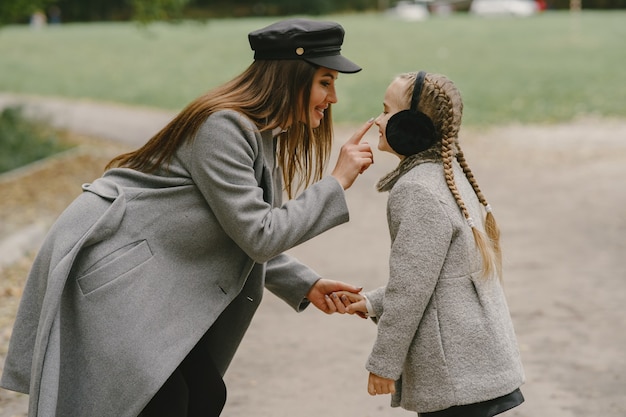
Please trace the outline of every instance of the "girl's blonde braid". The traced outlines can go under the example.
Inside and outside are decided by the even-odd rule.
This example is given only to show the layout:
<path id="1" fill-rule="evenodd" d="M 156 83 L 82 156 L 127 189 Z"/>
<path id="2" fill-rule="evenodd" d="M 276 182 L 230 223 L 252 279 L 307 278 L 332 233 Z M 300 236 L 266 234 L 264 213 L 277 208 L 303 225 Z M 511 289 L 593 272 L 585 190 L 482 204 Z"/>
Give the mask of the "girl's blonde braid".
<path id="1" fill-rule="evenodd" d="M 458 137 L 455 144 L 457 151 L 456 158 L 462 168 L 465 175 L 475 192 L 479 200 L 486 210 L 485 225 L 485 230 L 488 237 L 491 241 L 493 247 L 493 251 L 496 258 L 495 265 L 499 277 L 502 277 L 502 253 L 500 243 L 500 230 L 493 214 L 492 209 L 481 190 L 467 162 L 458 142 Z"/>
<path id="2" fill-rule="evenodd" d="M 474 178 L 458 146 L 458 134 L 462 109 L 462 104 L 459 96 L 456 102 L 451 99 L 452 94 L 459 94 L 453 84 L 443 77 L 439 78 L 427 76 L 433 89 L 428 89 L 426 84 L 423 89 L 431 92 L 424 91 L 426 96 L 431 95 L 433 100 L 433 105 L 429 113 L 434 113 L 431 117 L 441 134 L 442 154 L 445 181 L 457 204 L 472 230 L 473 236 L 482 258 L 483 264 L 483 276 L 488 277 L 494 274 L 494 267 L 499 274 L 499 256 L 496 250 L 496 243 L 491 236 L 487 237 L 477 228 L 459 192 L 454 179 L 453 160 L 455 156 L 463 168 L 465 175 Z M 475 181 L 468 178 L 481 203 L 485 200 Z M 426 99 L 425 108 L 430 100 Z M 429 111 L 426 107 L 423 111 Z M 447 89 L 448 84 L 452 86 Z"/>
<path id="3" fill-rule="evenodd" d="M 442 156 L 445 180 L 458 205 L 471 227 L 473 227 L 473 223 L 466 206 L 456 186 L 452 164 L 455 154 L 454 146 L 455 142 L 454 109 L 449 97 L 437 83 L 433 83 L 433 96 L 438 104 L 435 108 L 436 110 L 435 119 L 439 121 L 442 146 Z"/>

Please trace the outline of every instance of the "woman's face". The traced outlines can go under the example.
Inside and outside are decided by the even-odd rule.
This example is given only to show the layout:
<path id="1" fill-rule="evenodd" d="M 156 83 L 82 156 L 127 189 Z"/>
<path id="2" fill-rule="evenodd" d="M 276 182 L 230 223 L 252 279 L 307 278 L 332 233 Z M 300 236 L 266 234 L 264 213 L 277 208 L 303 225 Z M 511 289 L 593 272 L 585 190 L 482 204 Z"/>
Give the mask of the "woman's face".
<path id="1" fill-rule="evenodd" d="M 314 75 L 312 84 L 309 104 L 308 109 L 312 128 L 316 128 L 320 126 L 321 121 L 324 117 L 324 113 L 329 105 L 337 102 L 335 87 L 335 82 L 338 77 L 338 71 L 333 70 L 323 67 L 319 67 Z"/>
<path id="2" fill-rule="evenodd" d="M 386 136 L 386 127 L 389 120 L 392 116 L 402 110 L 406 110 L 406 106 L 402 103 L 403 94 L 406 90 L 408 80 L 397 78 L 389 85 L 384 95 L 383 108 L 383 112 L 374 120 L 379 129 L 379 139 L 378 148 L 379 150 L 392 153 L 400 157 L 403 157 L 396 153 L 389 145 Z"/>

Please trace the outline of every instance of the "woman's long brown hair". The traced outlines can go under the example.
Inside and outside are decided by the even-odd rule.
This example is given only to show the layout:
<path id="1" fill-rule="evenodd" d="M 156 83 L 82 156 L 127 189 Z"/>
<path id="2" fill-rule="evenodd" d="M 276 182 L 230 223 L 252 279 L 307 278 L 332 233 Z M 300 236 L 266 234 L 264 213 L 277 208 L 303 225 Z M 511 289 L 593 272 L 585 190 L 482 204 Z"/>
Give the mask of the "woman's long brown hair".
<path id="1" fill-rule="evenodd" d="M 218 111 L 228 109 L 237 111 L 248 117 L 261 132 L 287 126 L 286 131 L 279 135 L 277 158 L 282 167 L 285 190 L 290 198 L 301 188 L 322 178 L 332 146 L 332 118 L 329 106 L 318 128 L 311 129 L 308 106 L 313 78 L 317 68 L 302 60 L 278 61 L 255 61 L 239 76 L 199 97 L 190 103 L 170 122 L 139 149 L 117 156 L 109 162 L 106 168 L 123 167 L 145 172 L 153 172 L 162 167 L 166 168 L 176 151 L 186 142 L 192 140 L 201 126 L 210 115 Z"/>

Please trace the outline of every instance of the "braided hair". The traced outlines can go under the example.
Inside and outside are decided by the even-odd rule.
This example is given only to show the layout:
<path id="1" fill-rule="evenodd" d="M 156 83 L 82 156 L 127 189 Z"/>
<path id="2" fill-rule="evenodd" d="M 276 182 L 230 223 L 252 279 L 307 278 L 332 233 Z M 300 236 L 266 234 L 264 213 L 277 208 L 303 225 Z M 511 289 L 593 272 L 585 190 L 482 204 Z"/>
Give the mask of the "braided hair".
<path id="1" fill-rule="evenodd" d="M 462 118 L 463 104 L 459 90 L 452 81 L 443 75 L 428 73 L 425 78 L 417 109 L 430 117 L 440 138 L 440 149 L 446 183 L 458 206 L 472 230 L 475 241 L 483 261 L 483 276 L 488 277 L 495 273 L 501 278 L 502 266 L 502 259 L 500 243 L 500 232 L 491 208 L 479 186 L 460 147 L 458 137 Z M 453 159 L 457 160 L 480 202 L 484 207 L 486 212 L 485 221 L 485 234 L 477 228 L 456 185 L 453 168 Z M 409 85 L 413 85 L 418 73 L 409 73 L 399 76 L 412 81 Z M 407 91 L 408 99 L 413 91 Z"/>

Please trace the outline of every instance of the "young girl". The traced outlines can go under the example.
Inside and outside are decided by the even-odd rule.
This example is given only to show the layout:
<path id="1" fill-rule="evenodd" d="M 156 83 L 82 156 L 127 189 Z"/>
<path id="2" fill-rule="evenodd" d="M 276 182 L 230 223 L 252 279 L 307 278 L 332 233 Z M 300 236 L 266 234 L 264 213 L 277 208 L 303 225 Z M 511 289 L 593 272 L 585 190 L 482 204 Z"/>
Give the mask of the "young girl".
<path id="1" fill-rule="evenodd" d="M 459 91 L 449 79 L 442 75 L 420 72 L 400 75 L 392 81 L 385 93 L 383 113 L 375 120 L 380 132 L 378 149 L 399 156 L 400 165 L 378 182 L 378 191 L 389 191 L 387 213 L 391 242 L 388 285 L 360 296 L 347 294 L 343 299 L 360 300 L 347 307 L 350 313 L 368 314 L 378 325 L 377 338 L 366 366 L 369 371 L 368 392 L 372 395 L 393 393 L 391 405 L 415 411 L 422 417 L 487 417 L 501 413 L 522 403 L 523 397 L 518 387 L 525 381 L 513 327 L 502 286 L 499 232 L 489 206 L 468 165 L 458 141 L 463 106 Z"/>
<path id="2" fill-rule="evenodd" d="M 83 187 L 84 192 L 64 211 L 49 233 L 31 269 L 19 309 L 1 382 L 3 387 L 29 394 L 29 416 L 166 417 L 219 416 L 227 394 L 222 378 L 267 288 L 299 312 L 311 303 L 325 312 L 343 311 L 344 306 L 325 301 L 327 294 L 337 290 L 360 291 L 354 286 L 326 279 L 283 252 L 349 219 L 344 192 L 372 161 L 371 149 L 359 140 L 372 124 L 368 122 L 343 146 L 331 175 L 322 176 L 332 143 L 331 105 L 337 102 L 335 83 L 339 73 L 355 73 L 361 68 L 340 54 L 345 31 L 338 23 L 303 19 L 287 19 L 248 34 L 255 60 L 240 76 L 193 101 L 141 148 L 113 159 L 104 176 Z M 301 187 L 298 197 L 282 203 L 283 190 L 292 198 Z"/>

